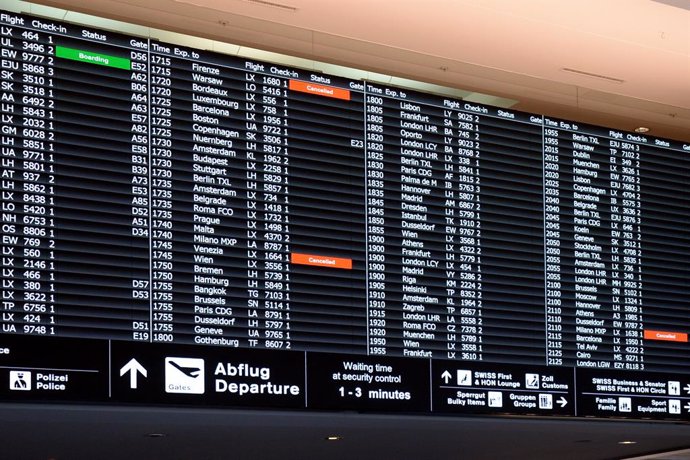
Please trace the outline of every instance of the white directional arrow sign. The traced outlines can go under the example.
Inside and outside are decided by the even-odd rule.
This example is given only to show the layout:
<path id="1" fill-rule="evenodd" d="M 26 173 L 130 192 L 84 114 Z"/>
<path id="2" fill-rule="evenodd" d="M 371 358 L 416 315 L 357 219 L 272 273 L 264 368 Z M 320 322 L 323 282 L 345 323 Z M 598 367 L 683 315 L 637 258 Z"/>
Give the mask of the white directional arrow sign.
<path id="1" fill-rule="evenodd" d="M 120 376 L 124 376 L 126 373 L 130 373 L 130 389 L 137 389 L 138 372 L 139 373 L 146 378 L 147 376 L 147 371 L 136 359 L 132 358 L 131 360 L 120 369 Z"/>
<path id="2" fill-rule="evenodd" d="M 690 394 L 690 384 L 687 384 L 684 388 L 685 391 L 689 394 Z"/>
<path id="3" fill-rule="evenodd" d="M 444 381 L 447 385 L 452 377 L 452 374 L 448 371 L 447 370 L 442 373 L 441 377 Z"/>
<path id="4" fill-rule="evenodd" d="M 690 412 L 690 403 L 685 403 L 687 404 L 683 407 L 685 408 L 687 412 Z"/>
<path id="5" fill-rule="evenodd" d="M 562 408 L 566 406 L 568 402 L 562 395 L 556 402 L 560 405 L 561 409 Z"/>

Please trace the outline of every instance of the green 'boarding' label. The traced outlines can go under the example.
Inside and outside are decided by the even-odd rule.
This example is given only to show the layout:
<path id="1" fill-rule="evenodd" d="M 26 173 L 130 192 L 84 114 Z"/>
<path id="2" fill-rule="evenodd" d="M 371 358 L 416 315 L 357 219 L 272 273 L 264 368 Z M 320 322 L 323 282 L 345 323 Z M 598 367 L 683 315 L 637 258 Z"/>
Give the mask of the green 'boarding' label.
<path id="1" fill-rule="evenodd" d="M 58 46 L 56 48 L 56 57 L 67 59 L 93 64 L 100 65 L 127 70 L 131 70 L 131 63 L 129 59 L 123 58 L 97 53 L 70 48 Z"/>

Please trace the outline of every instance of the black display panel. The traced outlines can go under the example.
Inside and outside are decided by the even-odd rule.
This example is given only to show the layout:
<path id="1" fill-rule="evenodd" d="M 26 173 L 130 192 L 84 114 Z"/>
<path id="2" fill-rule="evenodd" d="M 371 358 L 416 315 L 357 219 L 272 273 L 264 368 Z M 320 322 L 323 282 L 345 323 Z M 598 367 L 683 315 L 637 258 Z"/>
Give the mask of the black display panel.
<path id="1" fill-rule="evenodd" d="M 690 316 L 690 141 L 667 140 L 329 75 L 30 16 L 0 12 L 2 287 L 0 368 L 5 375 L 0 397 L 11 400 L 72 400 L 365 411 L 686 418 L 690 412 L 688 376 Z M 49 350 L 37 358 L 26 350 Z"/>

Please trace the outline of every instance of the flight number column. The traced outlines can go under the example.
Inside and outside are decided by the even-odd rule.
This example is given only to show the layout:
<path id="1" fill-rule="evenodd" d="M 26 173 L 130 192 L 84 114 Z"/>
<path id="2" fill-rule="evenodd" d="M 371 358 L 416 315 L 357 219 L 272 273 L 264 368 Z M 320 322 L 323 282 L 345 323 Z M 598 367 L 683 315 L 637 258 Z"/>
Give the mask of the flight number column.
<path id="1" fill-rule="evenodd" d="M 480 159 L 482 138 L 481 119 L 479 115 L 456 110 L 458 103 L 445 99 L 444 104 L 443 134 L 444 138 L 444 176 L 445 262 L 446 312 L 447 317 L 446 332 L 446 358 L 479 361 L 483 361 L 483 298 L 482 285 L 483 281 L 482 266 L 482 218 Z"/>
<path id="2" fill-rule="evenodd" d="M 281 77 L 245 71 L 246 130 L 247 220 L 247 282 L 248 308 L 247 330 L 249 346 L 276 349 L 292 349 L 291 325 L 289 318 L 291 308 L 290 275 L 290 189 L 289 172 L 290 168 L 288 80 Z M 275 321 L 265 314 L 268 310 L 286 313 L 281 320 Z M 260 123 L 256 120 L 260 115 L 266 123 Z M 260 162 L 259 156 L 267 161 Z"/>
<path id="3" fill-rule="evenodd" d="M 385 225 L 386 203 L 384 149 L 385 136 L 384 131 L 384 99 L 380 95 L 380 89 L 366 84 L 365 99 L 365 108 L 366 196 L 366 233 L 367 237 L 366 268 L 367 292 L 367 323 L 368 353 L 375 355 L 384 355 L 388 353 L 386 334 L 387 317 L 386 298 L 387 280 L 386 255 L 387 251 Z"/>
<path id="4" fill-rule="evenodd" d="M 634 143 L 623 141 L 623 134 L 609 141 L 610 163 L 610 198 L 611 274 L 613 357 L 614 367 L 635 370 L 643 370 L 645 366 L 644 359 L 642 280 L 642 237 L 641 228 L 642 222 L 640 192 L 640 146 Z"/>
<path id="5" fill-rule="evenodd" d="M 17 61 L 3 60 L 3 68 L 2 77 L 2 239 L 2 332 L 38 335 L 55 335 L 57 322 L 55 272 L 55 202 L 54 89 L 53 68 L 55 48 L 50 36 L 30 30 L 15 30 L 15 35 L 10 28 L 2 28 L 2 49 L 4 57 L 16 57 Z"/>

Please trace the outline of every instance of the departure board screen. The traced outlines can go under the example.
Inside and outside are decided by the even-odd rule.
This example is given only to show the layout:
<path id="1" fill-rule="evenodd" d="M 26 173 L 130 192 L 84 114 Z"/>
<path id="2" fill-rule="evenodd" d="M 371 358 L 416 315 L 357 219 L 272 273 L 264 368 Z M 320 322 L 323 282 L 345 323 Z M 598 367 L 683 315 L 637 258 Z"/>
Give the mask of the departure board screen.
<path id="1" fill-rule="evenodd" d="M 0 395 L 5 400 L 78 400 L 385 411 L 690 418 L 690 159 L 690 141 L 669 140 L 300 69 L 47 19 L 5 12 L 0 14 L 2 287 L 0 365 L 6 376 Z"/>

